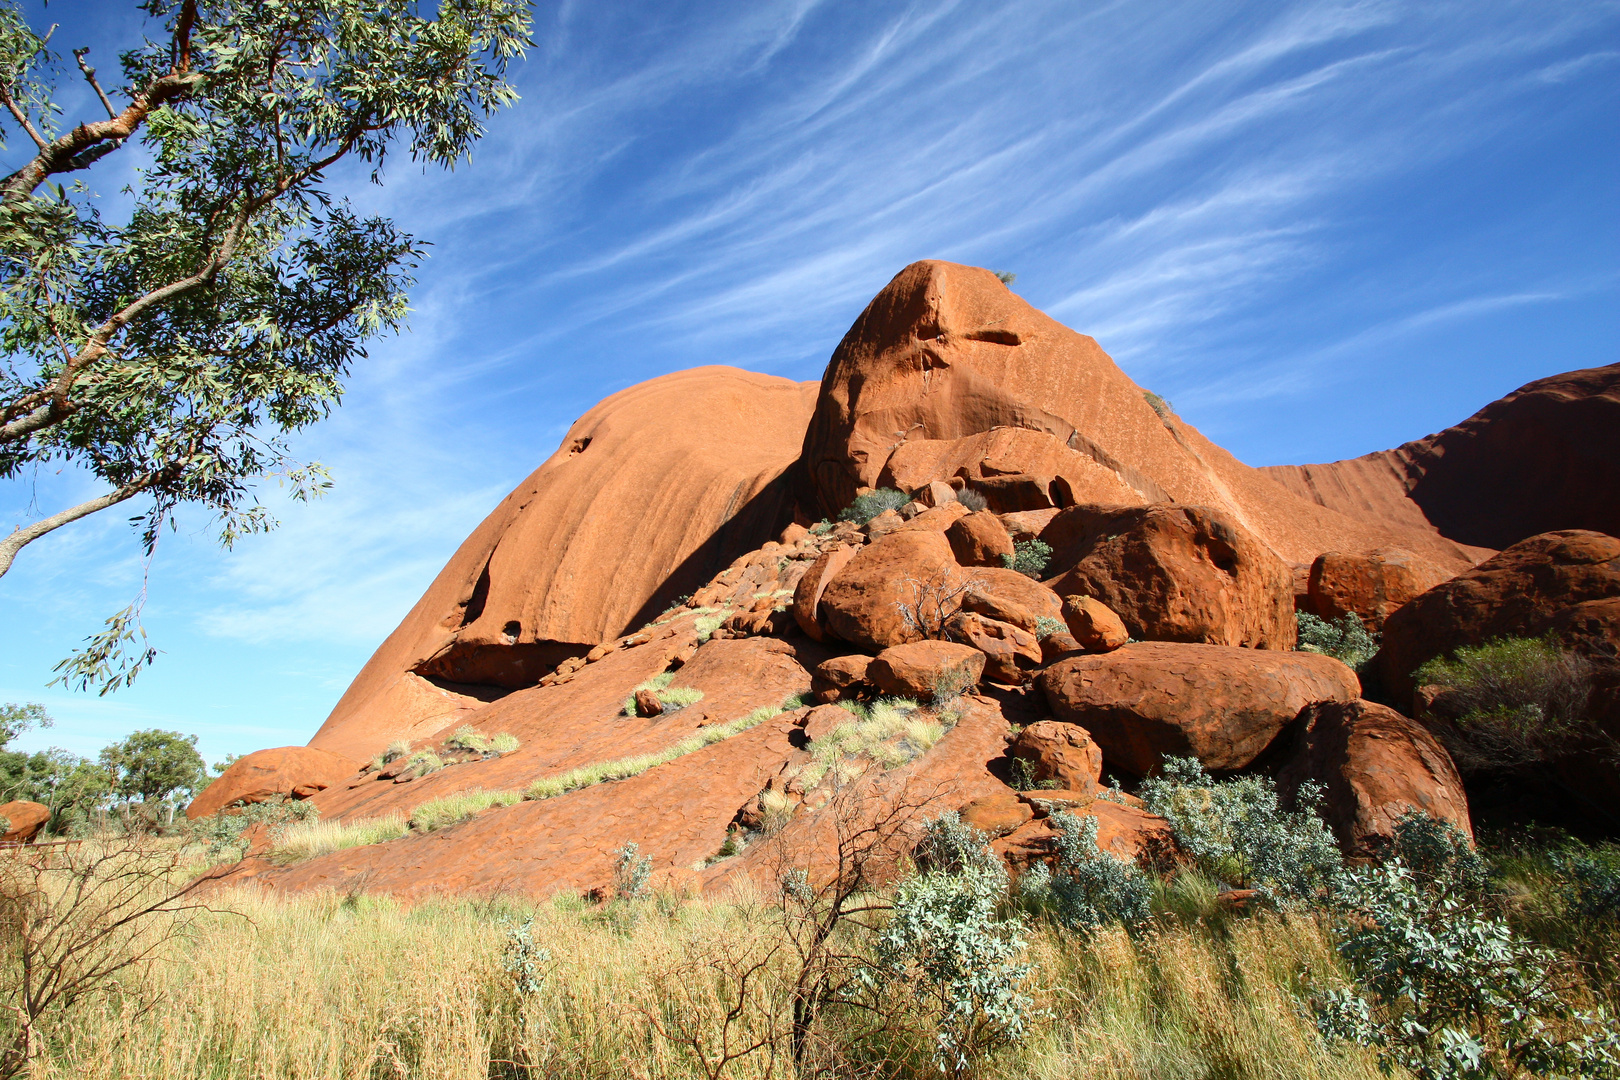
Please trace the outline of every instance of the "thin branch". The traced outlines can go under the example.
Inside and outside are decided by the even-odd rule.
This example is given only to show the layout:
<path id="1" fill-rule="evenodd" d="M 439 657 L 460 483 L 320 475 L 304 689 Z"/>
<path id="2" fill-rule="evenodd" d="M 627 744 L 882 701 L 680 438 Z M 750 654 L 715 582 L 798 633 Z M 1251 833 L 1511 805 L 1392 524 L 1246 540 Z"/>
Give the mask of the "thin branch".
<path id="1" fill-rule="evenodd" d="M 95 77 L 97 71 L 86 63 L 85 59 L 90 47 L 84 47 L 73 50 L 73 54 L 80 68 L 90 85 L 94 90 L 107 112 L 110 119 L 116 120 L 117 112 Z"/>
<path id="2" fill-rule="evenodd" d="M 42 150 L 48 149 L 48 144 L 32 124 L 25 113 L 14 100 L 9 88 L 0 83 L 0 98 L 20 125 Z"/>
<path id="3" fill-rule="evenodd" d="M 165 475 L 158 471 L 106 494 L 73 507 L 25 527 L 18 528 L 0 542 L 0 578 L 8 572 L 18 552 L 26 545 L 69 523 L 129 499 L 157 483 Z"/>

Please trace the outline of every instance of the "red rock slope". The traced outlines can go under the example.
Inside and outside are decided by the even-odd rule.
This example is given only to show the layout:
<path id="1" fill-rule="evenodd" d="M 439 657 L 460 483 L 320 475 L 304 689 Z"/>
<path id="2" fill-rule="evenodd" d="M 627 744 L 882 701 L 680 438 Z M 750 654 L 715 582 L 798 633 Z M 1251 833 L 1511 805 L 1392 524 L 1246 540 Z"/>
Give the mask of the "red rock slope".
<path id="1" fill-rule="evenodd" d="M 794 461 L 815 397 L 816 385 L 722 367 L 704 367 L 656 378 L 606 398 L 571 427 L 561 447 L 500 504 L 463 544 L 409 614 L 361 671 L 309 745 L 364 761 L 392 739 L 421 737 L 505 691 L 533 684 L 557 664 L 654 617 L 677 595 L 690 592 L 735 558 L 780 530 L 793 513 L 781 474 Z"/>
<path id="2" fill-rule="evenodd" d="M 1370 516 L 1416 528 L 1430 527 L 1459 543 L 1501 549 L 1535 534 L 1567 529 L 1584 529 L 1620 535 L 1620 364 L 1554 375 L 1528 384 L 1441 433 L 1388 450 L 1328 464 L 1268 467 L 1262 471 L 1300 496 L 1347 515 Z"/>

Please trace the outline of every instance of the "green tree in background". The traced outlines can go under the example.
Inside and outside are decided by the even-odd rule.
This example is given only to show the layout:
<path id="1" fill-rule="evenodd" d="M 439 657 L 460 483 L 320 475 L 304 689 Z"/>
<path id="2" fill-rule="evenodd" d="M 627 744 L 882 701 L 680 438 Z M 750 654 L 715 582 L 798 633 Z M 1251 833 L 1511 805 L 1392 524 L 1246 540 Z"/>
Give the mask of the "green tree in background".
<path id="1" fill-rule="evenodd" d="M 123 741 L 107 746 L 100 754 L 100 763 L 110 776 L 113 793 L 130 803 L 138 800 L 140 812 L 150 821 L 166 825 L 170 822 L 179 802 L 187 800 L 209 782 L 203 758 L 195 748 L 197 737 L 158 729 L 135 731 Z"/>
<path id="2" fill-rule="evenodd" d="M 41 705 L 0 705 L 0 802 L 23 800 L 44 804 L 52 811 L 47 825 L 50 832 L 59 834 L 88 821 L 92 812 L 105 805 L 111 793 L 111 779 L 106 770 L 88 760 L 56 747 L 30 754 L 7 749 L 11 740 L 29 729 L 51 727 L 54 723 Z"/>
<path id="3" fill-rule="evenodd" d="M 145 507 L 137 520 L 146 556 L 181 505 L 196 504 L 215 514 L 222 544 L 275 525 L 253 494 L 255 481 L 274 476 L 304 499 L 329 486 L 323 468 L 293 459 L 285 436 L 323 417 L 339 401 L 349 367 L 373 337 L 399 329 L 422 245 L 382 216 L 363 217 L 326 187 L 335 166 L 356 162 L 377 183 L 391 151 L 446 169 L 468 157 L 486 116 L 516 100 L 506 69 L 529 46 L 530 0 L 441 0 L 435 12 L 412 0 L 149 0 L 140 7 L 163 31 L 121 55 L 122 85 L 106 90 L 81 48 L 73 72 L 28 25 L 13 0 L 0 0 L 0 126 L 11 172 L 0 178 L 0 478 L 17 479 L 43 464 L 67 464 L 95 478 L 103 493 L 17 529 L 0 541 L 0 576 L 24 546 L 80 518 L 138 497 Z M 139 624 L 139 598 L 57 668 L 61 681 L 79 688 L 126 686 L 154 655 Z M 116 222 L 81 176 L 138 139 L 150 161 L 137 169 Z M 89 82 L 106 115 L 60 123 L 54 81 L 63 70 Z"/>

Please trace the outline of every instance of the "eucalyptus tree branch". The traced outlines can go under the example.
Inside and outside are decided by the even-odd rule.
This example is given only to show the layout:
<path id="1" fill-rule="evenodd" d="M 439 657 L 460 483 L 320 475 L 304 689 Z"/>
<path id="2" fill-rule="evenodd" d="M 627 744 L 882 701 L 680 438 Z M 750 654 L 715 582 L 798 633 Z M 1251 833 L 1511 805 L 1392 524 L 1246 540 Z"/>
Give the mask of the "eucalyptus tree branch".
<path id="1" fill-rule="evenodd" d="M 28 544 L 70 523 L 127 500 L 158 483 L 163 477 L 162 472 L 154 472 L 104 495 L 70 508 L 25 527 L 20 527 L 0 541 L 0 578 L 7 573 L 18 552 Z"/>
<path id="2" fill-rule="evenodd" d="M 89 50 L 88 46 L 73 50 L 74 56 L 89 85 L 93 88 L 108 114 L 109 118 L 116 119 L 118 114 L 108 97 L 96 79 L 96 69 L 88 65 L 84 58 Z"/>
<path id="3" fill-rule="evenodd" d="M 0 82 L 0 98 L 19 124 L 38 146 L 43 150 L 48 148 L 48 143 L 35 128 L 25 112 L 17 105 L 8 87 Z"/>

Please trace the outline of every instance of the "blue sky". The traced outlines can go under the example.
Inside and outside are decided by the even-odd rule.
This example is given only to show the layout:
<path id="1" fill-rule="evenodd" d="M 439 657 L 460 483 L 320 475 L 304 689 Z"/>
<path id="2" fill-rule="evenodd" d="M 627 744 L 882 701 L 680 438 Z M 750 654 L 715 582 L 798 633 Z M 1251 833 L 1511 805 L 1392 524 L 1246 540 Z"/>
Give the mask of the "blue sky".
<path id="1" fill-rule="evenodd" d="M 374 344 L 334 418 L 297 438 L 298 451 L 331 467 L 338 487 L 308 508 L 265 493 L 283 528 L 219 552 L 198 514 L 164 537 L 151 570 L 147 625 L 163 655 L 131 688 L 100 699 L 46 688 L 52 666 L 141 588 L 138 545 L 117 512 L 82 522 L 26 549 L 0 587 L 0 701 L 43 701 L 59 724 L 23 741 L 89 753 L 139 726 L 195 732 L 207 757 L 307 740 L 360 666 L 483 514 L 555 448 L 569 423 L 607 393 L 664 372 L 714 362 L 812 380 L 865 302 L 906 262 L 933 256 L 1013 271 L 1025 299 L 1098 340 L 1137 381 L 1172 400 L 1180 414 L 1250 464 L 1333 460 L 1395 445 L 1445 427 L 1534 377 L 1620 360 L 1620 5 L 1611 2 L 1179 3 L 646 0 L 537 6 L 537 48 L 515 74 L 523 100 L 493 122 L 470 167 L 428 175 L 400 160 L 381 189 L 348 185 L 361 203 L 435 243 L 414 295 L 411 333 Z M 104 73 L 143 24 L 130 2 L 62 0 L 34 17 L 62 23 L 53 46 L 89 45 Z M 48 474 L 0 489 L 6 529 L 94 493 L 80 476 Z M 69 115 L 93 116 L 81 87 L 66 86 Z M 128 176 L 110 168 L 90 180 L 111 197 Z"/>

